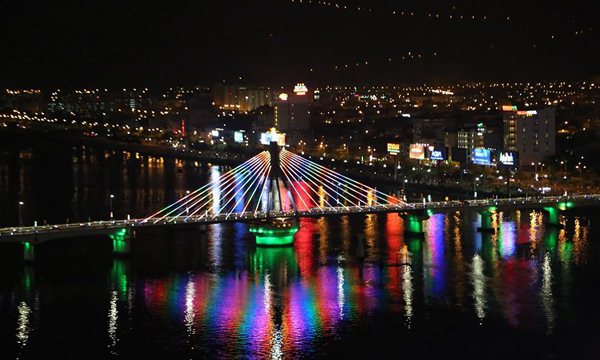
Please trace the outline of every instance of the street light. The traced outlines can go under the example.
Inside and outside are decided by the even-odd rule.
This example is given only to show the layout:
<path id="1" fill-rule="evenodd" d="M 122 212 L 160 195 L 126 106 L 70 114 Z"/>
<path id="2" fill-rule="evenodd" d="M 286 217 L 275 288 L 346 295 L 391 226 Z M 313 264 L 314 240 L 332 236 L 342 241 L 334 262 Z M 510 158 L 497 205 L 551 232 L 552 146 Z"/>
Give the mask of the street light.
<path id="1" fill-rule="evenodd" d="M 24 202 L 20 201 L 19 200 L 18 206 L 19 204 L 18 210 L 19 222 L 19 226 L 23 226 L 22 215 L 22 207 L 24 204 Z"/>
<path id="2" fill-rule="evenodd" d="M 113 217 L 113 208 L 112 201 L 114 197 L 114 195 L 112 194 L 110 194 L 109 199 L 110 218 L 112 221 Z"/>

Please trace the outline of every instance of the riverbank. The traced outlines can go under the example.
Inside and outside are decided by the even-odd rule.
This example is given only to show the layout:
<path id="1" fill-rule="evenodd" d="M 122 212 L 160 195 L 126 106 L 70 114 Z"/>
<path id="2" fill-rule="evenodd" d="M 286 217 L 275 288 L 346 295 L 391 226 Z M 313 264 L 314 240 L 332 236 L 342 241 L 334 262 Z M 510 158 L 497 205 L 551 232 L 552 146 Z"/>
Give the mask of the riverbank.
<path id="1" fill-rule="evenodd" d="M 42 144 L 57 145 L 84 146 L 104 150 L 109 150 L 135 152 L 145 156 L 173 158 L 177 159 L 216 163 L 226 165 L 236 165 L 250 158 L 251 154 L 234 154 L 225 152 L 207 151 L 201 151 L 175 148 L 162 145 L 137 143 L 118 141 L 110 139 L 97 137 L 87 136 L 71 132 L 59 131 L 48 131 L 16 128 L 12 129 L 5 128 L 0 130 L 0 142 L 3 148 L 13 147 L 25 147 Z"/>

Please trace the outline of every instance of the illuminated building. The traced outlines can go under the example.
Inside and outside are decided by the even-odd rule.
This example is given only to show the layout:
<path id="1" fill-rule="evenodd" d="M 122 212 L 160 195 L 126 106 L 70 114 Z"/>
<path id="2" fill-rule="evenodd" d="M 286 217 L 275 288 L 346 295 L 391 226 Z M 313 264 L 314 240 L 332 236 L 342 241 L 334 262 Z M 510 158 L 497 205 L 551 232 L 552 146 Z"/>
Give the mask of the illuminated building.
<path id="1" fill-rule="evenodd" d="M 465 161 L 470 163 L 472 159 L 473 149 L 484 146 L 484 138 L 485 126 L 481 123 L 476 125 L 476 127 L 468 129 L 462 129 L 458 131 L 457 136 L 457 148 L 461 149 L 465 149 L 466 158 Z"/>
<path id="2" fill-rule="evenodd" d="M 227 110 L 243 112 L 247 112 L 266 105 L 271 107 L 273 103 L 274 94 L 273 90 L 267 87 L 258 87 L 231 85 L 216 85 L 213 90 L 213 102 L 215 106 L 223 110 Z"/>
<path id="3" fill-rule="evenodd" d="M 512 110 L 503 112 L 504 132 L 504 151 L 515 151 L 519 153 L 520 164 L 526 165 L 535 162 L 541 161 L 546 157 L 554 155 L 555 151 L 555 108 L 546 108 L 539 110 Z"/>
<path id="4" fill-rule="evenodd" d="M 303 84 L 297 84 L 292 94 L 283 93 L 279 94 L 274 106 L 274 122 L 277 129 L 282 132 L 301 132 L 308 131 L 310 127 L 309 119 L 310 113 L 310 109 L 309 109 L 312 97 L 307 87 Z"/>
<path id="5" fill-rule="evenodd" d="M 473 155 L 473 149 L 478 148 L 483 148 L 500 149 L 502 146 L 502 128 L 500 124 L 493 122 L 484 123 L 479 121 L 476 125 L 461 129 L 457 133 L 457 148 L 461 149 L 465 149 L 466 158 L 463 161 L 471 162 Z"/>

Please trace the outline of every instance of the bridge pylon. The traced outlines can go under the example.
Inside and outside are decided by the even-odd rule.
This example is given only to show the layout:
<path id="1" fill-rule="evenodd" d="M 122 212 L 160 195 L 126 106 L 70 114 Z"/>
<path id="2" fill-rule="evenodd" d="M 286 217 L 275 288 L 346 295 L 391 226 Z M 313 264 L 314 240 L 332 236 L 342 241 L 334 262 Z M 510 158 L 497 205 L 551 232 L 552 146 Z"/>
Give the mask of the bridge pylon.
<path id="1" fill-rule="evenodd" d="M 268 187 L 267 212 L 267 216 L 270 217 L 271 211 L 280 212 L 284 209 L 284 203 L 282 199 L 282 188 L 288 193 L 283 195 L 284 198 L 289 192 L 289 185 L 284 178 L 280 163 L 281 163 L 280 156 L 281 150 L 277 142 L 271 142 L 269 146 L 270 159 L 271 163 L 271 171 L 269 177 L 264 180 L 268 182 Z M 289 199 L 294 211 L 296 211 L 296 207 L 292 196 L 288 195 Z"/>
<path id="2" fill-rule="evenodd" d="M 293 244 L 294 235 L 298 230 L 299 226 L 297 216 L 297 208 L 289 190 L 290 188 L 283 175 L 281 164 L 280 154 L 281 150 L 277 142 L 270 142 L 269 149 L 271 166 L 270 175 L 265 180 L 268 189 L 267 197 L 266 220 L 255 223 L 250 228 L 250 232 L 254 233 L 256 238 L 256 244 L 263 246 L 287 246 Z M 294 217 L 273 217 L 271 212 L 280 213 L 285 210 L 285 205 L 283 199 L 287 196 L 294 213 Z M 285 191 L 284 195 L 281 191 Z"/>
<path id="3" fill-rule="evenodd" d="M 496 233 L 496 229 L 493 225 L 493 219 L 496 210 L 493 206 L 489 208 L 484 210 L 477 211 L 481 217 L 481 221 L 480 225 L 477 229 L 478 232 L 485 233 L 489 233 L 491 234 Z"/>
<path id="4" fill-rule="evenodd" d="M 427 211 L 418 211 L 420 212 L 402 213 L 399 215 L 403 218 L 404 226 L 404 236 L 412 238 L 417 238 L 421 239 L 425 237 L 423 222 L 429 218 Z"/>
<path id="5" fill-rule="evenodd" d="M 122 228 L 117 230 L 109 236 L 113 243 L 113 255 L 120 257 L 126 257 L 130 255 L 131 251 L 131 240 L 135 235 L 135 231 L 130 228 Z"/>

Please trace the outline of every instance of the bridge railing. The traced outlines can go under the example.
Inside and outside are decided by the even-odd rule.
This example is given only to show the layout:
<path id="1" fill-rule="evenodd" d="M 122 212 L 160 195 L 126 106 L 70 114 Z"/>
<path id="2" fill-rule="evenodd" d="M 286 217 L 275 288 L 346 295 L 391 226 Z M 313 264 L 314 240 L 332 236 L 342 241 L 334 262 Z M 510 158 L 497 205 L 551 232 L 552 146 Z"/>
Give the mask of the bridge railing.
<path id="1" fill-rule="evenodd" d="M 154 220 L 148 219 L 106 220 L 66 224 L 0 228 L 0 237 L 4 236 L 27 235 L 39 233 L 47 233 L 71 231 L 88 231 L 129 227 L 191 223 L 230 222 L 265 219 L 271 217 L 309 216 L 333 214 L 344 214 L 378 212 L 388 212 L 414 210 L 441 209 L 462 209 L 472 207 L 501 206 L 505 205 L 534 204 L 556 204 L 568 202 L 578 203 L 600 201 L 600 194 L 585 195 L 538 197 L 529 197 L 469 200 L 456 200 L 422 203 L 403 203 L 388 205 L 349 206 L 319 207 L 299 211 L 289 210 L 278 212 L 266 212 L 262 211 L 220 214 L 205 214 L 189 216 L 169 217 Z"/>

